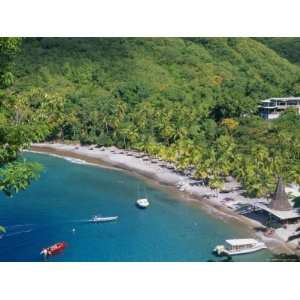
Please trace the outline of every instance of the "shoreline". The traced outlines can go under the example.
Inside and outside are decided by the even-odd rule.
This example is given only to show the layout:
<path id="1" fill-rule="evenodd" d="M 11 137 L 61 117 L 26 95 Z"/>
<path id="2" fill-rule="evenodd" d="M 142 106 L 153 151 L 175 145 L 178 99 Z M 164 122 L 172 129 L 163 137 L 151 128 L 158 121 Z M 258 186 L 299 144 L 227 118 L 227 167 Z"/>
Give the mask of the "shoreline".
<path id="1" fill-rule="evenodd" d="M 261 201 L 266 199 L 252 199 L 242 196 L 243 192 L 237 183 L 233 179 L 225 184 L 225 188 L 232 191 L 222 194 L 217 194 L 208 187 L 199 185 L 197 181 L 177 172 L 171 168 L 166 167 L 164 162 L 151 159 L 147 155 L 143 156 L 137 152 L 118 149 L 114 147 L 98 148 L 91 146 L 85 146 L 70 144 L 48 143 L 41 143 L 31 145 L 30 152 L 43 153 L 67 159 L 75 163 L 92 165 L 112 169 L 125 171 L 133 175 L 141 176 L 149 180 L 156 185 L 166 188 L 178 198 L 183 201 L 193 201 L 214 217 L 220 217 L 240 225 L 245 227 L 251 235 L 259 238 L 267 245 L 269 250 L 273 253 L 278 254 L 282 253 L 291 254 L 297 253 L 296 248 L 296 242 L 287 244 L 287 233 L 281 230 L 275 234 L 272 238 L 267 238 L 262 234 L 254 230 L 257 227 L 265 227 L 259 221 L 243 216 L 224 204 L 224 198 L 231 198 L 238 202 L 246 203 L 254 200 Z"/>

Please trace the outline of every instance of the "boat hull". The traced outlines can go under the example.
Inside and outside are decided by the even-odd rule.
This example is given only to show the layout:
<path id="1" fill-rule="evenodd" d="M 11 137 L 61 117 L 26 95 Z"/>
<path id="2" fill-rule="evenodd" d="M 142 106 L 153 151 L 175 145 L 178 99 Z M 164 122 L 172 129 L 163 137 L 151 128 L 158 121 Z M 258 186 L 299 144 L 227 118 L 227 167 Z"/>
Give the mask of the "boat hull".
<path id="1" fill-rule="evenodd" d="M 268 247 L 264 246 L 266 245 L 262 243 L 252 248 L 247 249 L 235 250 L 230 250 L 225 248 L 222 252 L 218 253 L 216 252 L 219 256 L 226 255 L 232 256 L 239 255 L 247 254 L 256 252 L 262 250 L 266 249 Z"/>
<path id="2" fill-rule="evenodd" d="M 47 248 L 41 249 L 43 250 L 39 253 L 42 255 L 47 256 L 52 256 L 60 253 L 65 250 L 66 246 L 67 248 L 67 243 L 65 242 L 59 242 Z"/>
<path id="3" fill-rule="evenodd" d="M 145 198 L 143 199 L 138 199 L 136 202 L 137 207 L 144 209 L 148 207 L 150 205 L 149 201 Z"/>
<path id="4" fill-rule="evenodd" d="M 149 205 L 142 205 L 136 204 L 137 207 L 141 209 L 145 209 L 148 208 Z"/>
<path id="5" fill-rule="evenodd" d="M 115 217 L 99 218 L 90 220 L 89 222 L 92 223 L 98 223 L 109 222 L 114 221 L 118 219 L 117 215 L 116 217 Z"/>

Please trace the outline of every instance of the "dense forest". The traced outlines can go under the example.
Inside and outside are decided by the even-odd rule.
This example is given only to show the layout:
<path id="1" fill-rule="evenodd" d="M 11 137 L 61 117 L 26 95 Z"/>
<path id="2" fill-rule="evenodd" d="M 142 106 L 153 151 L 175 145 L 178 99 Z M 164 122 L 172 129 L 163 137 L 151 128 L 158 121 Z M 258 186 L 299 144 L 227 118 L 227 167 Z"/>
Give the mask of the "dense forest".
<path id="1" fill-rule="evenodd" d="M 226 177 L 232 175 L 240 181 L 250 196 L 265 196 L 273 190 L 278 176 L 283 176 L 286 182 L 300 182 L 300 117 L 293 111 L 288 111 L 272 122 L 261 119 L 258 113 L 259 101 L 268 97 L 300 96 L 300 69 L 297 51 L 300 40 L 285 38 L 285 45 L 271 39 L 231 38 L 25 38 L 16 42 L 12 51 L 0 45 L 0 103 L 1 159 L 0 188 L 8 193 L 12 192 L 14 185 L 2 184 L 5 180 L 11 183 L 13 175 L 8 178 L 8 169 L 20 164 L 17 153 L 32 141 L 47 140 L 79 141 L 84 144 L 93 144 L 140 150 L 175 163 L 179 170 L 192 169 L 194 178 L 204 179 L 213 188 L 221 188 Z M 2 153 L 9 148 L 13 152 L 10 157 L 3 157 Z"/>
<path id="2" fill-rule="evenodd" d="M 263 43 L 268 47 L 274 50 L 280 55 L 288 60 L 293 63 L 300 64 L 300 38 L 295 37 L 293 38 L 273 37 L 274 38 L 271 37 L 267 38 L 257 38 L 257 40 Z"/>

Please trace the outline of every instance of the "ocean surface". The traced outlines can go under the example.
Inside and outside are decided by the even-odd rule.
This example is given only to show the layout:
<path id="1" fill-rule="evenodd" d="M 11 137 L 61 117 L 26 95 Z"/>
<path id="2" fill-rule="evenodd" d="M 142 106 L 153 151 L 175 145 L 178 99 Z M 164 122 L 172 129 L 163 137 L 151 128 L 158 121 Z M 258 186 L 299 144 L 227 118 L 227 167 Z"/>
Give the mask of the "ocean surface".
<path id="1" fill-rule="evenodd" d="M 195 203 L 177 199 L 173 194 L 162 188 L 158 187 L 139 177 L 132 176 L 125 172 L 75 163 L 64 159 L 43 154 L 25 153 L 26 159 L 41 163 L 45 167 L 39 179 L 33 183 L 27 190 L 21 192 L 12 198 L 7 198 L 1 193 L 0 198 L 0 224 L 6 227 L 7 233 L 0 236 L 0 261 L 44 261 L 43 257 L 39 254 L 42 248 L 60 241 L 66 241 L 69 245 L 64 252 L 58 255 L 47 259 L 47 261 L 83 261 L 120 262 L 136 261 L 140 262 L 153 261 L 218 261 L 223 260 L 212 255 L 212 249 L 218 244 L 224 243 L 225 238 L 248 238 L 247 233 L 241 227 L 211 215 Z M 235 256 L 232 261 L 268 261 L 272 255 L 267 249 L 254 254 Z M 109 216 L 119 216 L 118 220 L 114 222 L 97 224 L 90 224 L 86 221 L 96 215 Z M 145 210 L 138 209 L 135 205 L 135 200 L 140 197 L 147 197 L 151 202 L 151 206 Z"/>

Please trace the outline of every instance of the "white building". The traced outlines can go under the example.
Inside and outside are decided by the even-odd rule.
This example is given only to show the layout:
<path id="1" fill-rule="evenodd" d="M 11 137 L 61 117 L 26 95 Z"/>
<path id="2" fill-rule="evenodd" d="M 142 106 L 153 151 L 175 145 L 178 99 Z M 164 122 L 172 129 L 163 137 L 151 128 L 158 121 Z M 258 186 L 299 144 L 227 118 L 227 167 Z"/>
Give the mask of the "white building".
<path id="1" fill-rule="evenodd" d="M 294 108 L 300 115 L 300 97 L 288 97 L 286 98 L 272 98 L 266 99 L 261 101 L 261 105 L 259 107 L 261 116 L 266 119 L 274 119 L 279 117 L 282 112 L 288 108 Z"/>

